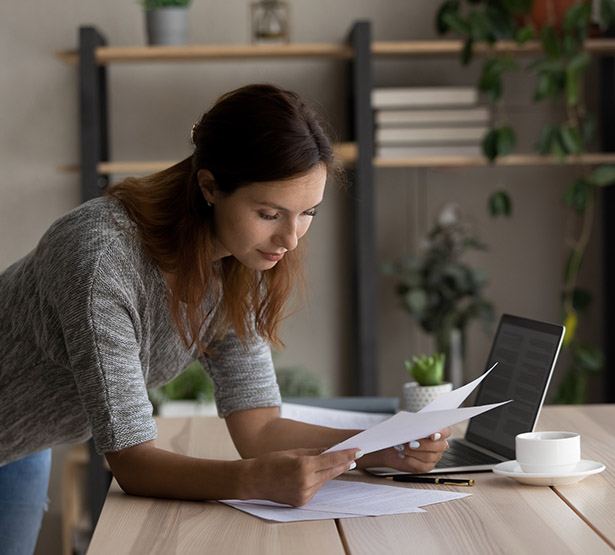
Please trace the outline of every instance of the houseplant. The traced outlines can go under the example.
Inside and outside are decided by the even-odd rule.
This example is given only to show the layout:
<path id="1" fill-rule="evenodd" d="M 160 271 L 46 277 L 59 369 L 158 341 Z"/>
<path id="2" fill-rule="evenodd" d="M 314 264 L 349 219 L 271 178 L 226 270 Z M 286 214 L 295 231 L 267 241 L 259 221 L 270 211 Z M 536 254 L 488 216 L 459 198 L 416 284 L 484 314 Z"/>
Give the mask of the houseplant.
<path id="1" fill-rule="evenodd" d="M 587 152 L 595 137 L 596 127 L 595 117 L 587 110 L 584 95 L 584 77 L 590 63 L 590 55 L 583 49 L 592 16 L 590 3 L 570 0 L 503 0 L 496 2 L 489 0 L 448 0 L 441 5 L 436 18 L 436 27 L 439 33 L 455 32 L 464 39 L 461 62 L 466 66 L 473 58 L 475 45 L 481 41 L 489 46 L 483 63 L 478 87 L 493 104 L 496 118 L 483 143 L 483 153 L 492 163 L 499 156 L 510 154 L 515 149 L 515 132 L 502 107 L 503 77 L 505 73 L 523 71 L 536 80 L 533 102 L 551 101 L 563 105 L 564 116 L 561 121 L 545 124 L 537 139 L 536 148 L 541 155 L 551 154 L 562 162 L 569 156 L 577 156 Z M 580 317 L 586 314 L 591 302 L 591 294 L 576 285 L 584 253 L 590 238 L 596 198 L 600 187 L 615 183 L 615 166 L 606 165 L 596 168 L 586 167 L 584 176 L 574 180 L 565 191 L 563 201 L 570 211 L 572 234 L 564 239 L 568 252 L 562 286 L 562 318 L 567 330 L 563 345 L 570 353 L 571 365 L 556 394 L 555 401 L 563 403 L 579 403 L 584 401 L 588 375 L 602 370 L 603 356 L 599 348 L 579 340 L 576 333 Z M 512 56 L 500 53 L 495 47 L 498 41 L 509 40 L 522 44 L 535 37 L 540 43 L 543 55 L 524 68 Z M 506 191 L 496 190 L 488 205 L 493 216 L 510 214 L 512 203 Z M 601 0 L 599 4 L 600 25 L 613 28 L 615 22 L 615 3 L 611 0 Z"/>
<path id="2" fill-rule="evenodd" d="M 482 294 L 487 281 L 487 275 L 484 271 L 473 268 L 462 259 L 468 249 L 485 249 L 484 245 L 478 241 L 470 223 L 457 205 L 451 204 L 444 207 L 438 216 L 436 224 L 424 242 L 421 254 L 410 254 L 396 260 L 384 262 L 383 271 L 397 280 L 396 291 L 403 307 L 411 318 L 417 322 L 424 331 L 434 337 L 436 351 L 449 355 L 446 369 L 447 379 L 457 386 L 463 382 L 462 363 L 464 335 L 467 325 L 476 318 L 486 324 L 494 321 L 493 305 Z"/>
<path id="3" fill-rule="evenodd" d="M 187 43 L 188 25 L 188 9 L 192 0 L 141 0 L 145 11 L 147 36 L 149 45 L 182 45 Z"/>
<path id="4" fill-rule="evenodd" d="M 444 353 L 435 353 L 429 356 L 424 354 L 419 357 L 413 356 L 412 361 L 406 360 L 404 364 L 407 370 L 416 381 L 405 383 L 403 387 L 404 409 L 410 412 L 417 412 L 434 400 L 438 395 L 452 390 L 452 382 L 444 382 L 444 371 L 446 356 Z"/>
<path id="5" fill-rule="evenodd" d="M 167 415 L 174 414 L 191 415 L 200 413 L 215 414 L 213 410 L 213 383 L 199 362 L 196 361 L 170 382 L 160 387 L 149 390 L 149 397 L 154 409 L 154 414 Z"/>

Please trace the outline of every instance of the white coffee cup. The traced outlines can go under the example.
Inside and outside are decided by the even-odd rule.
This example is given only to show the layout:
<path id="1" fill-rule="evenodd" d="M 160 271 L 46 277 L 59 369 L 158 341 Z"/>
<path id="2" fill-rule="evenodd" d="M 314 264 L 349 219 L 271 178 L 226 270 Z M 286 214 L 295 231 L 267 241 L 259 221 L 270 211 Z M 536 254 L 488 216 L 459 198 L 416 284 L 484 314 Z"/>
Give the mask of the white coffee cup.
<path id="1" fill-rule="evenodd" d="M 515 444 L 516 450 L 516 459 L 523 471 L 527 473 L 554 474 L 564 474 L 573 471 L 581 459 L 580 438 L 579 434 L 572 432 L 552 431 L 522 433 L 516 436 Z"/>

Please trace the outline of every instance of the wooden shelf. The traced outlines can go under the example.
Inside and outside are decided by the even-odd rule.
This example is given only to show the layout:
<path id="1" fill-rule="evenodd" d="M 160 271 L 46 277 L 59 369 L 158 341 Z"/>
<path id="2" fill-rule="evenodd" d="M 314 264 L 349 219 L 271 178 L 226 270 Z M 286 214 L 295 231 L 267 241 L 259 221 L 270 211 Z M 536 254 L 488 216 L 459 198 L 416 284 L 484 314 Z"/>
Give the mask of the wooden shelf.
<path id="1" fill-rule="evenodd" d="M 173 160 L 155 160 L 153 161 L 132 161 L 102 162 L 98 164 L 97 171 L 101 174 L 146 174 L 161 171 L 178 162 Z M 357 148 L 355 143 L 349 142 L 347 143 L 339 143 L 334 146 L 335 155 L 338 160 L 346 166 L 350 166 L 356 161 L 357 153 Z M 65 173 L 79 172 L 81 167 L 77 164 L 60 165 L 55 170 Z"/>
<path id="2" fill-rule="evenodd" d="M 318 58 L 348 60 L 352 58 L 353 52 L 351 45 L 323 43 L 289 43 L 291 44 L 219 45 L 154 46 L 100 47 L 96 49 L 97 64 L 120 63 L 196 61 L 295 58 Z M 459 54 L 463 47 L 463 40 L 426 40 L 424 41 L 376 41 L 371 44 L 372 55 L 380 57 L 413 56 L 450 56 Z M 522 54 L 536 54 L 542 50 L 539 41 L 531 41 L 521 46 L 512 41 L 501 41 L 492 47 L 484 43 L 475 45 L 475 51 L 480 54 L 492 50 L 499 53 Z M 615 39 L 588 39 L 585 43 L 586 51 L 597 54 L 615 54 Z M 68 64 L 76 64 L 78 59 L 78 50 L 61 50 L 54 53 L 56 57 Z"/>
<path id="3" fill-rule="evenodd" d="M 425 41 L 385 41 L 372 43 L 372 54 L 379 57 L 408 56 L 444 56 L 459 55 L 465 43 L 460 40 L 427 40 Z M 542 49 L 539 41 L 530 41 L 523 45 L 519 45 L 513 41 L 499 41 L 493 46 L 483 43 L 475 44 L 475 53 L 484 54 L 490 51 L 512 54 L 535 54 L 540 53 Z M 596 54 L 615 54 L 615 39 L 587 39 L 585 43 L 585 49 L 589 52 Z"/>
<path id="4" fill-rule="evenodd" d="M 485 157 L 468 157 L 460 156 L 409 158 L 374 158 L 374 167 L 381 168 L 460 167 L 493 166 L 569 166 L 615 164 L 615 153 L 591 153 L 578 156 L 571 156 L 561 163 L 555 156 L 544 156 L 536 154 L 520 154 L 501 157 L 491 164 Z M 177 162 L 172 160 L 157 160 L 155 161 L 133 161 L 103 162 L 98 164 L 97 169 L 100 174 L 147 174 L 164 170 Z M 336 146 L 336 156 L 347 166 L 352 165 L 356 160 L 357 149 L 355 143 L 343 143 Z M 79 165 L 63 165 L 56 168 L 60 172 L 76 172 L 81 171 Z"/>
<path id="5" fill-rule="evenodd" d="M 465 167 L 494 165 L 499 166 L 525 166 L 592 165 L 615 164 L 615 153 L 589 153 L 578 156 L 569 156 L 562 163 L 555 156 L 544 156 L 537 154 L 517 154 L 498 158 L 493 164 L 483 157 L 469 157 L 459 156 L 412 158 L 374 158 L 374 166 L 382 168 L 411 167 Z"/>
<path id="6" fill-rule="evenodd" d="M 169 46 L 117 47 L 100 47 L 96 49 L 96 61 L 101 65 L 112 63 L 157 62 L 232 60 L 244 60 L 268 58 L 272 59 L 287 58 L 319 58 L 349 60 L 353 53 L 351 47 L 343 44 L 325 44 L 313 43 L 295 44 L 291 43 L 270 45 L 263 44 L 249 45 L 203 45 Z M 63 50 L 53 53 L 56 57 L 69 64 L 76 64 L 78 59 L 78 50 Z"/>

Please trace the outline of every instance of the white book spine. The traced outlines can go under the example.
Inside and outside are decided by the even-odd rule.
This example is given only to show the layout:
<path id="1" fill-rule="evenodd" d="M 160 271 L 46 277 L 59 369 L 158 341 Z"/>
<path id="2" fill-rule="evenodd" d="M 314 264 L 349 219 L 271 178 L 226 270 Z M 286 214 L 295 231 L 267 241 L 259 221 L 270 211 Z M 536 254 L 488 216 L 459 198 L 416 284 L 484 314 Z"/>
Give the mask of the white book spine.
<path id="1" fill-rule="evenodd" d="M 478 102 L 478 89 L 470 87 L 412 87 L 408 88 L 398 87 L 393 88 L 375 88 L 372 92 L 371 99 L 373 108 L 393 108 L 417 106 L 434 106 L 473 105 Z"/>
<path id="2" fill-rule="evenodd" d="M 455 110 L 451 109 L 431 110 L 427 109 L 419 110 L 377 110 L 375 113 L 375 122 L 377 126 L 385 126 L 389 127 L 402 126 L 438 126 L 454 124 L 464 125 L 469 124 L 487 124 L 490 120 L 490 110 L 486 107 L 478 107 L 474 108 L 460 109 Z"/>
<path id="3" fill-rule="evenodd" d="M 425 144 L 467 142 L 480 142 L 488 131 L 486 126 L 478 127 L 459 127 L 437 128 L 378 128 L 375 132 L 375 137 L 376 143 L 385 144 L 410 143 Z"/>

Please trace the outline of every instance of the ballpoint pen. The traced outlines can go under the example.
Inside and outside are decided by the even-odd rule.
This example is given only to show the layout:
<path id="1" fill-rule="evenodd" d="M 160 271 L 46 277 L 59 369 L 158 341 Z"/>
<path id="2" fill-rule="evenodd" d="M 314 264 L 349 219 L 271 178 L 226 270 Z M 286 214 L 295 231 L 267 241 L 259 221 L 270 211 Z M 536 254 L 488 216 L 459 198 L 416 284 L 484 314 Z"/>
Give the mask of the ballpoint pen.
<path id="1" fill-rule="evenodd" d="M 386 479 L 399 482 L 420 483 L 426 483 L 457 486 L 474 486 L 476 482 L 472 479 L 452 479 L 441 477 L 431 477 L 407 475 L 396 475 L 392 476 L 387 476 Z"/>

